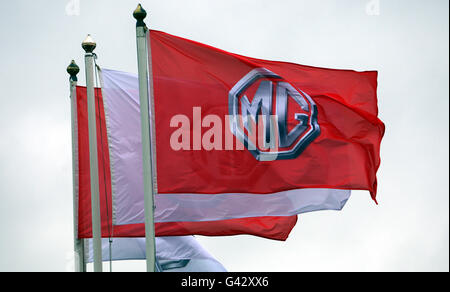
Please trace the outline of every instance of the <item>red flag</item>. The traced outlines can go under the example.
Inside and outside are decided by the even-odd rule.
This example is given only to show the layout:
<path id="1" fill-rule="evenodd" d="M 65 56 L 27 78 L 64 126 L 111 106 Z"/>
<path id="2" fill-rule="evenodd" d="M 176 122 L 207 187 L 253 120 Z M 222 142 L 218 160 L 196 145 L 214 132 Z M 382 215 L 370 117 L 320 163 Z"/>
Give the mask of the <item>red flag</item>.
<path id="1" fill-rule="evenodd" d="M 241 56 L 189 40 L 158 31 L 150 31 L 153 74 L 157 161 L 165 161 L 157 165 L 159 193 L 187 193 L 191 192 L 208 194 L 231 193 L 246 193 L 269 194 L 293 189 L 316 188 L 368 190 L 375 201 L 377 186 L 376 172 L 380 164 L 379 150 L 385 127 L 378 118 L 377 97 L 377 71 L 363 72 L 319 68 L 284 62 L 268 61 Z M 276 115 L 278 119 L 274 126 L 278 135 L 278 149 L 275 158 L 260 145 L 250 150 L 251 142 L 247 121 L 258 122 L 257 114 Z M 208 122 L 203 126 L 197 120 L 208 116 L 220 117 L 224 129 L 220 137 L 221 143 L 213 144 L 222 150 L 204 148 L 203 142 L 210 146 L 208 132 L 213 124 Z M 190 141 L 179 141 L 187 136 L 174 134 L 180 124 L 172 119 L 183 116 L 189 121 Z M 230 131 L 239 140 L 232 150 L 226 150 L 225 142 Z M 237 150 L 239 141 L 246 146 L 244 150 Z M 231 125 L 226 119 L 227 115 L 231 121 Z"/>
<path id="2" fill-rule="evenodd" d="M 297 222 L 297 215 L 287 217 L 270 217 L 242 218 L 208 222 L 164 222 L 155 224 L 155 230 L 156 236 L 171 236 L 194 235 L 221 236 L 248 234 L 276 240 L 286 240 L 290 232 Z M 96 102 L 97 141 L 98 149 L 100 202 L 101 212 L 102 237 L 145 237 L 145 228 L 144 224 L 113 225 L 112 218 L 111 178 L 108 141 L 102 97 L 100 88 L 95 90 Z M 76 171 L 78 175 L 78 179 L 75 183 L 77 187 L 78 205 L 78 238 L 92 238 L 92 228 L 90 184 L 89 151 L 87 105 L 87 95 L 86 88 L 78 86 L 76 90 L 76 120 L 77 152 Z"/>

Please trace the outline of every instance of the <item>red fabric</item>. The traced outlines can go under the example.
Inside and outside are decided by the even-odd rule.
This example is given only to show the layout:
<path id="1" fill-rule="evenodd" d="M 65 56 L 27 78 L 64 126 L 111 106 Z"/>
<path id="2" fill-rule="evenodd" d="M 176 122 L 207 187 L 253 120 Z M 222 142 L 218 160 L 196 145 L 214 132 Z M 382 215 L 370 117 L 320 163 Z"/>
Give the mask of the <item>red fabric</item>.
<path id="1" fill-rule="evenodd" d="M 219 221 L 205 222 L 184 222 L 162 223 L 156 223 L 155 228 L 156 236 L 174 236 L 193 235 L 216 236 L 227 236 L 247 234 L 282 241 L 286 240 L 297 221 L 297 216 L 289 217 L 268 217 L 246 218 L 232 219 Z M 145 236 L 144 229 L 144 224 L 135 224 L 131 225 L 114 226 L 114 237 L 141 237 Z"/>
<path id="2" fill-rule="evenodd" d="M 248 234 L 278 240 L 286 240 L 290 232 L 297 222 L 297 216 L 290 217 L 265 217 L 236 219 L 208 222 L 191 222 L 155 223 L 155 230 L 156 236 L 171 236 L 194 235 L 221 236 Z M 116 226 L 112 226 L 111 183 L 108 144 L 103 104 L 100 90 L 96 88 L 96 112 L 99 173 L 99 180 L 102 232 L 102 237 L 145 237 L 145 224 L 135 224 Z M 78 238 L 92 238 L 92 228 L 90 182 L 89 151 L 89 142 L 86 88 L 78 86 L 76 90 L 77 101 L 78 149 L 78 225 Z"/>
<path id="3" fill-rule="evenodd" d="M 380 145 L 385 129 L 384 124 L 378 119 L 377 98 L 377 71 L 363 72 L 317 68 L 290 63 L 269 61 L 250 58 L 230 53 L 202 44 L 157 31 L 150 31 L 154 85 L 157 161 L 165 161 L 157 165 L 158 179 L 158 189 L 160 193 L 202 193 L 207 194 L 230 193 L 252 193 L 265 194 L 300 188 L 322 188 L 368 190 L 375 201 L 377 186 L 376 172 L 380 164 Z M 170 145 L 170 138 L 176 128 L 170 128 L 170 120 L 176 115 L 185 115 L 191 120 L 190 126 L 193 131 L 193 107 L 201 107 L 203 117 L 210 114 L 215 114 L 222 118 L 229 114 L 228 97 L 230 89 L 250 71 L 261 67 L 270 70 L 283 78 L 298 90 L 302 90 L 312 97 L 318 108 L 318 121 L 321 131 L 320 135 L 296 159 L 265 162 L 257 161 L 249 151 L 211 151 L 173 150 Z M 298 124 L 294 118 L 294 113 L 288 115 L 288 127 Z M 202 128 L 203 135 L 209 128 Z"/>

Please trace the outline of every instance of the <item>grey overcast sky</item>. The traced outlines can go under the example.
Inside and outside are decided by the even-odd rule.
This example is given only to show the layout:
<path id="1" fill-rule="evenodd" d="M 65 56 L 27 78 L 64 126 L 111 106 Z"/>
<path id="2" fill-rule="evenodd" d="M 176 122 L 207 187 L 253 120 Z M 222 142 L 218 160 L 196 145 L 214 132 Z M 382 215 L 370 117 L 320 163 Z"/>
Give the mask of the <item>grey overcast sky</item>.
<path id="1" fill-rule="evenodd" d="M 200 242 L 231 271 L 449 271 L 449 2 L 445 0 L 416 1 L 408 0 L 299 0 L 295 1 L 237 0 L 196 1 L 174 0 L 156 1 L 142 0 L 142 4 L 149 13 L 147 24 L 152 28 L 215 46 L 225 50 L 258 58 L 287 61 L 323 67 L 379 71 L 379 98 L 380 118 L 386 123 L 387 129 L 381 151 L 382 162 L 379 172 L 379 206 L 373 204 L 367 192 L 355 192 L 342 212 L 319 212 L 302 215 L 287 242 L 278 242 L 247 236 L 211 238 L 199 237 Z M 79 0 L 79 9 L 66 9 L 70 0 L 2 1 L 0 12 L 0 102 L 0 271 L 65 271 L 71 269 L 73 243 L 70 114 L 67 67 L 72 58 L 84 69 L 81 42 L 89 32 L 97 42 L 98 63 L 107 68 L 136 72 L 135 22 L 131 14 L 137 4 L 137 0 Z M 146 270 L 143 262 L 114 263 L 114 270 Z M 79 74 L 80 84 L 84 84 L 84 71 Z"/>

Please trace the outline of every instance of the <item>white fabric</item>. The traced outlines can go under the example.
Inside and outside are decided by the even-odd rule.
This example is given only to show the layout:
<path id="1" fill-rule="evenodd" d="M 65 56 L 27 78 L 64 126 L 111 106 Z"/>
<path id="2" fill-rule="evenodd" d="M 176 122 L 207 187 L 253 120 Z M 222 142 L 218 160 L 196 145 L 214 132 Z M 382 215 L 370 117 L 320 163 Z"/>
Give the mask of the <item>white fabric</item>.
<path id="1" fill-rule="evenodd" d="M 144 209 L 142 166 L 142 158 L 138 80 L 135 74 L 102 69 L 103 97 L 105 108 L 110 152 L 113 206 L 113 220 L 116 225 L 143 223 L 145 218 Z M 211 195 L 189 194 L 155 194 L 155 201 L 156 208 L 154 216 L 156 222 L 199 221 L 211 221 L 238 218 L 266 216 L 288 216 L 308 212 L 322 210 L 341 210 L 350 196 L 350 190 L 318 189 L 298 189 L 267 195 L 245 194 L 217 194 Z"/>
<path id="2" fill-rule="evenodd" d="M 189 260 L 186 266 L 164 270 L 165 271 L 204 272 L 225 272 L 226 270 L 221 263 L 216 260 L 212 255 L 203 248 L 193 236 L 177 236 L 173 237 L 155 237 L 156 251 L 156 259 L 163 267 L 169 263 L 182 260 Z M 111 248 L 113 261 L 124 260 L 142 260 L 146 259 L 146 253 L 145 238 L 113 238 Z M 109 240 L 105 237 L 102 241 L 102 255 L 103 261 L 109 261 Z M 93 261 L 93 252 L 92 239 L 88 239 L 85 261 L 91 264 Z"/>
<path id="3" fill-rule="evenodd" d="M 161 222 L 196 221 L 209 221 L 230 219 L 237 218 L 271 216 L 290 216 L 303 213 L 321 210 L 341 210 L 347 201 L 350 195 L 350 191 L 344 190 L 322 189 L 299 189 L 277 193 L 264 195 L 248 194 L 217 194 L 213 195 L 193 194 L 159 194 L 155 196 L 156 209 L 155 214 L 156 221 Z"/>

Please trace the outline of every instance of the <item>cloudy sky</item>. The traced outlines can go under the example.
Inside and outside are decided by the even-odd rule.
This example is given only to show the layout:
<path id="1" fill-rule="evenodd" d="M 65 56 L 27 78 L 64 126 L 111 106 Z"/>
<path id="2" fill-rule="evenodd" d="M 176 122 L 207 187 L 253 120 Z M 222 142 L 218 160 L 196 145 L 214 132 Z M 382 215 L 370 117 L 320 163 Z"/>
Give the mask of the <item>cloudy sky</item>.
<path id="1" fill-rule="evenodd" d="M 177 0 L 153 1 L 143 0 L 142 4 L 149 13 L 147 24 L 152 28 L 215 46 L 228 51 L 259 58 L 292 62 L 323 67 L 379 71 L 379 96 L 380 118 L 386 123 L 387 129 L 381 150 L 382 163 L 379 172 L 379 206 L 373 204 L 367 192 L 355 192 L 342 212 L 319 212 L 302 215 L 287 242 L 278 242 L 247 236 L 220 238 L 199 237 L 200 242 L 231 271 L 449 271 L 449 265 L 449 16 L 448 0 L 413 1 L 387 0 L 300 0 L 293 1 L 240 0 Z M 0 83 L 2 91 L 0 95 L 0 271 L 65 271 L 71 269 L 73 244 L 70 115 L 67 66 L 72 58 L 84 69 L 81 42 L 89 32 L 97 42 L 98 61 L 103 67 L 136 73 L 135 21 L 131 14 L 137 4 L 137 0 L 79 0 L 79 6 L 67 5 L 73 0 L 3 1 L 0 13 Z M 114 270 L 145 270 L 145 262 L 115 263 Z M 84 74 L 80 74 L 80 84 L 84 84 Z"/>

